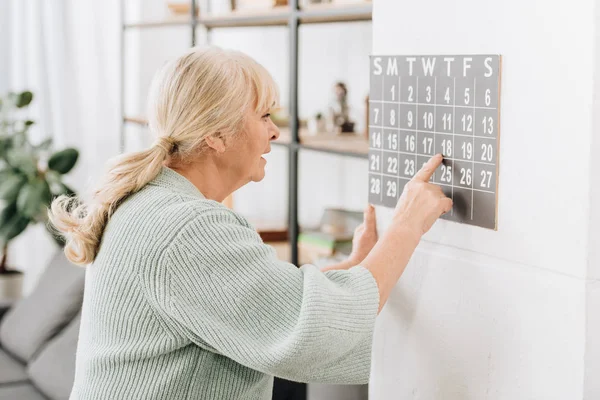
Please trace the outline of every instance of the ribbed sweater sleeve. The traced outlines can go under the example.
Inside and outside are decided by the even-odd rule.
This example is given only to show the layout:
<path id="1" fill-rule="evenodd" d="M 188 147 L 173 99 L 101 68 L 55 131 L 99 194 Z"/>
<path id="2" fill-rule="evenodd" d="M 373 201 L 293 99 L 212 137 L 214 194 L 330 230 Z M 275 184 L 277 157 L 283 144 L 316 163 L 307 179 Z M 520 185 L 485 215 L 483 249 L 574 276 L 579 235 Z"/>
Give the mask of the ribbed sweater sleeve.
<path id="1" fill-rule="evenodd" d="M 223 206 L 196 213 L 168 247 L 164 259 L 164 270 L 154 278 L 164 281 L 151 286 L 165 291 L 156 295 L 170 324 L 199 346 L 230 358 L 243 365 L 261 372 L 301 382 L 345 383 L 365 383 L 369 380 L 372 338 L 379 301 L 377 284 L 369 271 L 360 266 L 345 270 L 322 272 L 311 264 L 300 268 L 277 259 L 274 249 L 263 243 L 260 237 L 244 218 Z"/>

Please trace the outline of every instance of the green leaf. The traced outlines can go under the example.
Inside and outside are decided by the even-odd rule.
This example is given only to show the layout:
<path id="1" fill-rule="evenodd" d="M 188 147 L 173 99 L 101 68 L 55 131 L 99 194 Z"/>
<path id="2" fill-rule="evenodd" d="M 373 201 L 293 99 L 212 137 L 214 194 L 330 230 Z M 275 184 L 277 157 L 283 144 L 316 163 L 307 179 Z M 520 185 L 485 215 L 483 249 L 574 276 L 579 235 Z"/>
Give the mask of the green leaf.
<path id="1" fill-rule="evenodd" d="M 37 166 L 37 161 L 32 155 L 27 152 L 23 150 L 12 150 L 7 153 L 6 159 L 9 164 L 14 168 L 19 170 L 24 174 L 32 178 L 36 176 L 38 171 Z"/>
<path id="2" fill-rule="evenodd" d="M 26 120 L 24 123 L 25 126 L 28 127 L 36 123 L 35 122 L 35 121 L 30 120 Z"/>
<path id="3" fill-rule="evenodd" d="M 5 138 L 0 138 L 0 158 L 5 158 L 8 152 L 12 146 L 12 138 L 10 137 L 3 137 Z"/>
<path id="4" fill-rule="evenodd" d="M 0 244 L 7 244 L 11 240 L 23 232 L 27 227 L 31 219 L 18 213 L 14 213 L 0 228 Z"/>
<path id="5" fill-rule="evenodd" d="M 32 102 L 33 98 L 33 93 L 29 91 L 25 91 L 21 93 L 20 93 L 17 98 L 16 104 L 15 104 L 17 108 L 22 108 L 27 106 Z"/>
<path id="6" fill-rule="evenodd" d="M 0 227 L 2 227 L 13 215 L 17 213 L 17 211 L 16 202 L 7 202 L 3 200 L 0 200 Z"/>
<path id="7" fill-rule="evenodd" d="M 27 217 L 34 218 L 44 211 L 50 203 L 51 198 L 50 189 L 46 181 L 42 179 L 38 178 L 24 185 L 20 191 L 17 200 L 17 210 L 23 215 Z"/>
<path id="8" fill-rule="evenodd" d="M 23 175 L 16 173 L 7 174 L 0 182 L 0 199 L 5 201 L 11 203 L 15 201 L 18 195 L 21 188 L 25 183 L 26 179 Z"/>
<path id="9" fill-rule="evenodd" d="M 56 171 L 62 174 L 66 174 L 73 168 L 77 161 L 79 153 L 76 149 L 72 148 L 68 148 L 52 155 L 48 162 L 49 169 Z"/>

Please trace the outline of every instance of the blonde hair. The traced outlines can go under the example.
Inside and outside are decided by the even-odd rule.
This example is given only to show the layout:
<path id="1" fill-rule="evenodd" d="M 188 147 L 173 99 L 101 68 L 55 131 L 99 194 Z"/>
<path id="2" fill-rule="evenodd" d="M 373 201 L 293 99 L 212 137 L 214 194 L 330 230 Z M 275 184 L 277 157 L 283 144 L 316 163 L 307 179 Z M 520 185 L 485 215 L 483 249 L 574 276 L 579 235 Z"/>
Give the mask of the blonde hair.
<path id="1" fill-rule="evenodd" d="M 266 69 L 245 54 L 215 47 L 191 48 L 192 49 L 176 59 L 169 62 L 156 74 L 151 87 L 149 98 L 149 127 L 157 137 L 155 144 L 146 150 L 122 155 L 109 162 L 109 169 L 87 204 L 75 197 L 60 196 L 53 201 L 48 212 L 51 224 L 66 240 L 64 251 L 69 261 L 81 265 L 93 262 L 98 252 L 105 227 L 118 206 L 129 196 L 141 189 L 158 175 L 165 160 L 172 159 L 185 163 L 193 160 L 205 150 L 205 138 L 217 136 L 226 141 L 244 130 L 246 112 L 262 113 L 278 106 L 279 96 L 276 84 Z"/>

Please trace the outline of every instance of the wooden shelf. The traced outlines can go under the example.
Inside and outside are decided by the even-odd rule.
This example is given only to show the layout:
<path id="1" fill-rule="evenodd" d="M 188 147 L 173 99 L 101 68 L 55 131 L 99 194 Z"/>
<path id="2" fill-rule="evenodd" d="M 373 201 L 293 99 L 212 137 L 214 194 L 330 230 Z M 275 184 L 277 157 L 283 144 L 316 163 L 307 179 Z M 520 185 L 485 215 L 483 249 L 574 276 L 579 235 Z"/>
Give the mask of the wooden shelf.
<path id="1" fill-rule="evenodd" d="M 153 28 L 175 26 L 188 26 L 192 24 L 192 19 L 188 16 L 183 16 L 174 16 L 168 17 L 162 20 L 139 22 L 129 23 L 125 23 L 123 26 L 124 29 L 139 28 Z"/>
<path id="2" fill-rule="evenodd" d="M 276 8 L 261 10 L 247 10 L 235 11 L 230 13 L 204 16 L 199 18 L 198 22 L 208 28 L 237 27 L 266 26 L 287 26 L 290 16 L 290 11 L 289 7 L 274 7 Z"/>
<path id="3" fill-rule="evenodd" d="M 299 12 L 299 18 L 300 22 L 305 24 L 310 23 L 346 22 L 349 21 L 366 21 L 372 19 L 372 3 L 369 1 L 355 1 L 344 3 L 327 3 L 310 5 L 302 8 Z"/>
<path id="4" fill-rule="evenodd" d="M 148 125 L 148 121 L 146 118 L 142 117 L 125 117 L 124 116 L 123 121 L 127 123 L 131 123 L 139 125 L 146 126 Z"/>
<path id="5" fill-rule="evenodd" d="M 312 136 L 308 134 L 305 129 L 301 129 L 299 133 L 300 147 L 304 149 L 357 157 L 362 158 L 366 158 L 368 154 L 368 141 L 359 133 L 339 134 L 323 133 Z"/>
<path id="6" fill-rule="evenodd" d="M 261 10 L 246 10 L 234 11 L 229 13 L 201 16 L 195 20 L 200 25 L 210 28 L 267 26 L 287 26 L 292 14 L 290 8 L 285 6 Z M 340 4 L 336 3 L 315 4 L 301 8 L 297 13 L 300 23 L 304 24 L 353 21 L 366 21 L 372 19 L 372 3 L 368 1 L 357 1 Z M 189 15 L 178 15 L 168 17 L 163 20 L 129 23 L 124 24 L 124 29 L 135 28 L 150 28 L 191 25 L 192 21 Z"/>

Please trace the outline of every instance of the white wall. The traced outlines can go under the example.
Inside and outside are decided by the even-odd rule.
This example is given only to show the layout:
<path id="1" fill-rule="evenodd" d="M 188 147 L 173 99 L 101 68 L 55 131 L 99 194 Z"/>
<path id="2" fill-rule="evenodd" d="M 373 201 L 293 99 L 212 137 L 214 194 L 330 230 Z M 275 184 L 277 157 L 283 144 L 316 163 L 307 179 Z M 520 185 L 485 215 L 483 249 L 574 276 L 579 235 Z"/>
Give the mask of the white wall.
<path id="1" fill-rule="evenodd" d="M 7 0 L 0 0 L 0 37 L 3 40 L 0 40 L 0 96 L 4 95 L 9 90 L 10 64 L 8 60 L 9 48 L 10 40 L 8 39 L 10 31 L 10 2 Z"/>
<path id="2" fill-rule="evenodd" d="M 600 147 L 592 132 L 599 127 L 597 115 L 593 120 L 593 98 L 598 111 L 598 83 L 593 88 L 594 69 L 600 67 L 594 33 L 600 23 L 594 1 L 484 1 L 478 0 L 402 2 L 379 0 L 374 3 L 373 32 L 373 54 L 502 54 L 502 81 L 498 232 L 440 220 L 427 234 L 379 318 L 375 343 L 370 397 L 375 400 L 392 398 L 461 400 L 470 399 L 581 399 L 585 390 L 588 398 L 599 398 L 597 358 L 590 356 L 596 341 L 585 341 L 600 331 L 585 321 L 597 314 L 598 308 L 590 309 L 592 297 L 600 304 L 598 285 L 598 222 L 598 178 L 593 175 L 591 149 Z M 377 208 L 379 228 L 384 230 L 391 211 Z"/>
<path id="3" fill-rule="evenodd" d="M 594 92 L 593 109 L 593 127 L 591 144 L 590 175 L 589 185 L 590 189 L 590 215 L 588 247 L 588 276 L 586 292 L 586 314 L 587 318 L 586 335 L 586 355 L 584 397 L 589 400 L 599 397 L 600 391 L 600 380 L 597 375 L 600 370 L 600 311 L 600 263 L 600 224 L 596 223 L 600 220 L 600 179 L 600 174 L 596 173 L 597 169 L 597 154 L 600 154 L 600 105 L 600 4 L 596 3 L 594 16 L 595 22 L 595 62 L 593 88 Z"/>

